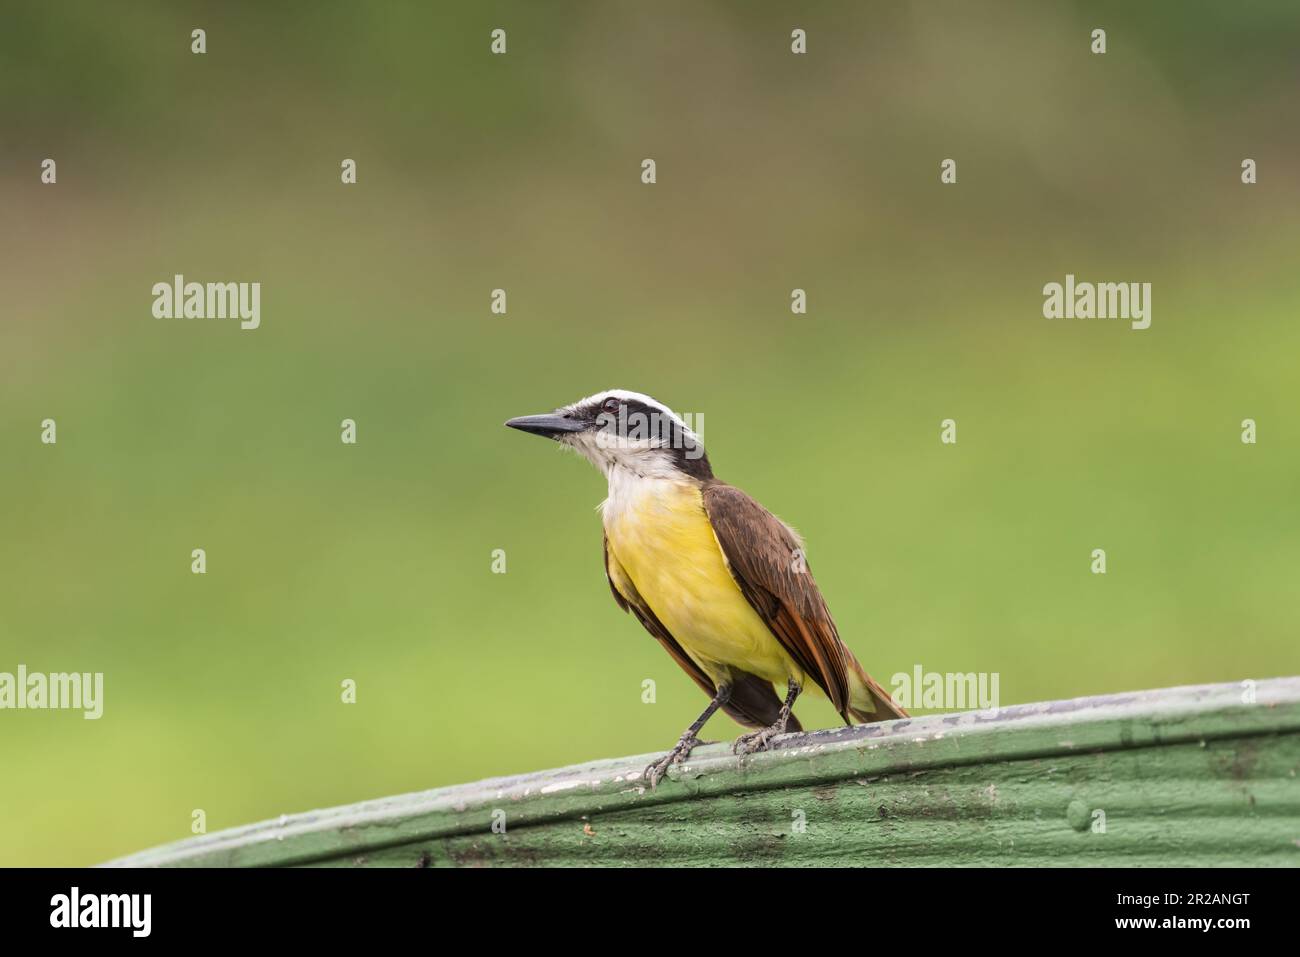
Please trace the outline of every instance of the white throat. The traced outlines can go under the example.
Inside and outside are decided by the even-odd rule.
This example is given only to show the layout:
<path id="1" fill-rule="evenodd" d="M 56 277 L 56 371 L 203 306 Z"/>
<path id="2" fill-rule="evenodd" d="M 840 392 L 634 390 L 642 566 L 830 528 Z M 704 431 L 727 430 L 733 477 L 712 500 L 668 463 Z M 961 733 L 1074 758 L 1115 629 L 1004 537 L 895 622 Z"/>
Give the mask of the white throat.
<path id="1" fill-rule="evenodd" d="M 647 511 L 653 512 L 657 501 L 662 501 L 665 505 L 678 499 L 682 489 L 698 483 L 672 468 L 668 474 L 641 474 L 626 468 L 615 466 L 607 471 L 608 490 L 606 499 L 599 506 L 603 521 L 607 524 L 629 514 L 645 515 Z"/>
<path id="2" fill-rule="evenodd" d="M 654 447 L 648 440 L 631 440 L 612 435 L 600 429 L 575 434 L 561 440 L 587 459 L 612 482 L 616 473 L 625 472 L 644 478 L 685 479 L 674 464 L 671 451 Z"/>

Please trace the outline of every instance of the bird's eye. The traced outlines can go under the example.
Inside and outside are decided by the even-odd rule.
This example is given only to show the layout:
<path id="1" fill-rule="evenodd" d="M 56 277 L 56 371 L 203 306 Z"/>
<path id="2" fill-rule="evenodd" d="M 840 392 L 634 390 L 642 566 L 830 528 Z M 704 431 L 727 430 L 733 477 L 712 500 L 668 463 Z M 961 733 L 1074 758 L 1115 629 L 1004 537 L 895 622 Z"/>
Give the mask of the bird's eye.
<path id="1" fill-rule="evenodd" d="M 605 400 L 602 406 L 602 411 L 611 414 L 616 414 L 619 410 L 621 404 L 619 400 L 611 397 Z"/>

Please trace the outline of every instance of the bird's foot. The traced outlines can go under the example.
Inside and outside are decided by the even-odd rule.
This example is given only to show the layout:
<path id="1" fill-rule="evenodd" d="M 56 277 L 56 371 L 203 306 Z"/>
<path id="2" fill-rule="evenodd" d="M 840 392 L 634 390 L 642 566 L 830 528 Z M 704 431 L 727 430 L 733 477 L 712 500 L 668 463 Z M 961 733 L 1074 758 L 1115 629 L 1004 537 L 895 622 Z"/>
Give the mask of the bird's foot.
<path id="1" fill-rule="evenodd" d="M 736 739 L 733 745 L 733 753 L 742 756 L 769 749 L 771 741 L 779 735 L 786 733 L 786 722 L 782 721 L 754 732 L 743 734 Z"/>
<path id="2" fill-rule="evenodd" d="M 686 760 L 689 756 L 694 747 L 704 743 L 694 733 L 688 732 L 683 734 L 671 751 L 645 769 L 642 776 L 649 784 L 652 789 L 657 788 L 657 783 L 665 777 L 670 767 Z"/>
<path id="3" fill-rule="evenodd" d="M 733 744 L 733 753 L 742 756 L 769 749 L 774 738 L 786 732 L 792 715 L 792 709 L 802 687 L 793 677 L 788 680 L 788 691 L 787 696 L 777 715 L 777 719 L 772 725 L 738 737 Z"/>

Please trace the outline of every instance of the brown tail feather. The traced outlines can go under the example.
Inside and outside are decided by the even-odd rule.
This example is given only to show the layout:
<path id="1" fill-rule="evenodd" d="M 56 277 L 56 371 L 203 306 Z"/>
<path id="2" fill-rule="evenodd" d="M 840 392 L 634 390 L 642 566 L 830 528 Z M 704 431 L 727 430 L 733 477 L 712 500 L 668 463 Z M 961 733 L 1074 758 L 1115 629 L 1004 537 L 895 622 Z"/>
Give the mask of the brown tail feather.
<path id="1" fill-rule="evenodd" d="M 866 673 L 858 662 L 850 655 L 849 664 L 852 675 L 851 684 L 854 685 L 847 708 L 848 713 L 859 722 L 865 723 L 910 717 L 906 710 L 894 702 L 888 692 Z"/>

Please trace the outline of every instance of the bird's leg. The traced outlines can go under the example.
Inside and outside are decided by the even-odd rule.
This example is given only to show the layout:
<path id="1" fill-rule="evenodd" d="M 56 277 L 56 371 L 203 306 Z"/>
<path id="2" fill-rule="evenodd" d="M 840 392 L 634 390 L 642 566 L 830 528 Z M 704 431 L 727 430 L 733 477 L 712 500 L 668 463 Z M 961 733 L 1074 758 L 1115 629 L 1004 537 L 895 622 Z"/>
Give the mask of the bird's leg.
<path id="1" fill-rule="evenodd" d="M 746 755 L 768 748 L 771 740 L 778 735 L 785 733 L 795 701 L 801 690 L 801 686 L 791 677 L 788 681 L 788 691 L 787 696 L 778 713 L 776 722 L 772 725 L 754 732 L 742 735 L 735 740 L 732 751 L 739 755 Z"/>
<path id="2" fill-rule="evenodd" d="M 731 694 L 731 685 L 725 684 L 720 686 L 711 702 L 699 717 L 688 727 L 672 750 L 645 769 L 642 776 L 654 789 L 670 767 L 683 761 L 688 757 L 694 747 L 701 743 L 697 734 L 718 709 L 727 703 Z"/>

